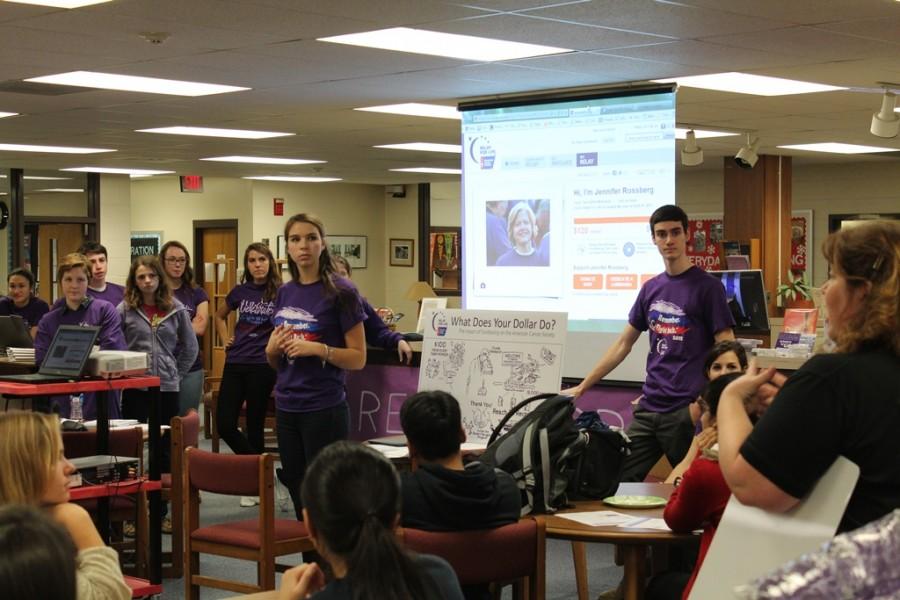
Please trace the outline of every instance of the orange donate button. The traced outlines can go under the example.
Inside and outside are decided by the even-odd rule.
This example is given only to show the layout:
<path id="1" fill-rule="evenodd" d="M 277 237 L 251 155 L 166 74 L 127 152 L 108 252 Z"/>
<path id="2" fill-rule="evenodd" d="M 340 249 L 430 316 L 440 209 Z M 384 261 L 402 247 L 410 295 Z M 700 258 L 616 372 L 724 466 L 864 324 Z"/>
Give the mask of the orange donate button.
<path id="1" fill-rule="evenodd" d="M 634 274 L 611 275 L 613 274 L 607 276 L 607 288 L 620 290 L 637 289 L 638 276 Z"/>
<path id="2" fill-rule="evenodd" d="M 573 288 L 577 290 L 582 289 L 603 289 L 603 274 L 574 274 Z"/>

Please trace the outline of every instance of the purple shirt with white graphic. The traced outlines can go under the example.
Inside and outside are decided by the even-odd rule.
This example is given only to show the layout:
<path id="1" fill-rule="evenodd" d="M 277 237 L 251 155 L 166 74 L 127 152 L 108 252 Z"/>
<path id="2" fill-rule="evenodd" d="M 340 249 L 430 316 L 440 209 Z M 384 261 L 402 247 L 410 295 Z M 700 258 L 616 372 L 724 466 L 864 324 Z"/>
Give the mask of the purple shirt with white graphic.
<path id="1" fill-rule="evenodd" d="M 238 313 L 234 334 L 234 342 L 226 349 L 226 363 L 249 364 L 263 364 L 267 362 L 265 348 L 273 328 L 271 317 L 274 312 L 274 300 L 264 301 L 265 284 L 244 283 L 234 287 L 225 299 L 229 309 Z"/>
<path id="2" fill-rule="evenodd" d="M 649 332 L 650 349 L 647 359 L 646 374 L 641 405 L 644 409 L 654 412 L 670 412 L 686 406 L 696 398 L 706 383 L 703 368 L 704 357 L 714 343 L 714 333 L 735 326 L 727 304 L 723 287 L 719 281 L 699 268 L 693 266 L 675 277 L 664 272 L 646 282 L 641 289 L 629 315 L 629 322 L 636 330 Z"/>
<path id="3" fill-rule="evenodd" d="M 183 283 L 179 288 L 173 291 L 173 295 L 177 299 L 187 308 L 191 322 L 196 315 L 198 305 L 209 301 L 208 293 L 201 287 L 190 287 Z M 203 346 L 199 335 L 197 337 L 200 350 L 195 361 L 190 370 L 190 373 L 201 369 L 203 364 Z M 177 355 L 181 348 L 180 345 L 176 349 L 175 354 Z"/>
<path id="4" fill-rule="evenodd" d="M 275 301 L 273 323 L 276 327 L 284 323 L 292 325 L 295 336 L 301 336 L 306 340 L 320 342 L 336 348 L 345 348 L 345 333 L 364 320 L 361 301 L 355 286 L 346 279 L 335 277 L 335 284 L 345 297 L 343 307 L 338 305 L 337 298 L 326 296 L 322 281 L 311 284 L 287 283 L 279 288 Z M 300 357 L 290 360 L 283 355 L 278 368 L 275 392 L 277 410 L 289 412 L 310 412 L 333 407 L 345 402 L 345 372 L 331 363 L 323 364 L 318 356 Z"/>
<path id="5" fill-rule="evenodd" d="M 27 304 L 23 307 L 17 307 L 12 299 L 8 297 L 0 298 L 0 315 L 4 316 L 17 315 L 21 317 L 25 321 L 26 327 L 30 328 L 38 325 L 41 318 L 50 311 L 50 307 L 46 302 L 38 297 L 32 296 Z"/>

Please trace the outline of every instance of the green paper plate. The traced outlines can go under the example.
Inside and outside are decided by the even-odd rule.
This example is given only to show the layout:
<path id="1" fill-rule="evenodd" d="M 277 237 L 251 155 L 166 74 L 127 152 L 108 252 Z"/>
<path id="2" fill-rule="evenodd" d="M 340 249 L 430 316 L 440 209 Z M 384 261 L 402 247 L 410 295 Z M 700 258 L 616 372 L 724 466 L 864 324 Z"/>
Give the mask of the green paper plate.
<path id="1" fill-rule="evenodd" d="M 618 495 L 608 497 L 602 500 L 604 503 L 614 507 L 631 508 L 653 508 L 665 506 L 667 503 L 666 499 L 657 496 L 643 495 Z"/>

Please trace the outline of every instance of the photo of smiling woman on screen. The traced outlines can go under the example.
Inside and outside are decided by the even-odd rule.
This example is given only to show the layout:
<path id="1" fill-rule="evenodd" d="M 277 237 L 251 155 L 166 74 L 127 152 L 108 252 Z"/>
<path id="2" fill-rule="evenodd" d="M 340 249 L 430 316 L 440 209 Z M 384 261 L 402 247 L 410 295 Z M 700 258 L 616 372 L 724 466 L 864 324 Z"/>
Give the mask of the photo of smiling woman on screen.
<path id="1" fill-rule="evenodd" d="M 512 248 L 499 257 L 496 266 L 549 266 L 549 256 L 545 253 L 539 252 L 536 243 L 538 229 L 534 212 L 526 202 L 519 202 L 510 210 L 507 220 L 508 237 Z"/>

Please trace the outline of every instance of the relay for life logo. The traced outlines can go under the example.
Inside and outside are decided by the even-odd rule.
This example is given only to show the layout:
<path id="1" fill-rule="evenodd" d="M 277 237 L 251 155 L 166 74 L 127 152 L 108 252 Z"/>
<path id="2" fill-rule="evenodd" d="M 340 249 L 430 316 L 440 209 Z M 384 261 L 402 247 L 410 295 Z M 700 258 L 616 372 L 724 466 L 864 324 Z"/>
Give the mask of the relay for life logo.
<path id="1" fill-rule="evenodd" d="M 469 153 L 471 160 L 479 166 L 483 170 L 493 169 L 496 158 L 496 151 L 487 138 L 483 136 L 476 136 L 469 142 Z"/>
<path id="2" fill-rule="evenodd" d="M 442 312 L 435 312 L 432 317 L 432 328 L 435 333 L 439 336 L 445 336 L 447 332 L 447 322 L 446 315 Z"/>

